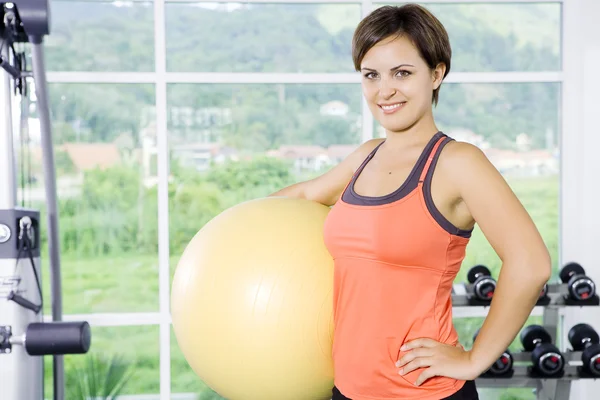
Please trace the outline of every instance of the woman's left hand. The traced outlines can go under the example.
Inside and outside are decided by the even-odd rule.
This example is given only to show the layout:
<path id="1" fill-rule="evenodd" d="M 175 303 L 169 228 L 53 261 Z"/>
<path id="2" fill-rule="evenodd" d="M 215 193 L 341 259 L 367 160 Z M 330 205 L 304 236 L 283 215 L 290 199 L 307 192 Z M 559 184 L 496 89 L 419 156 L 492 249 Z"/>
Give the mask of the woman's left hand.
<path id="1" fill-rule="evenodd" d="M 407 353 L 397 361 L 396 365 L 399 369 L 399 374 L 404 375 L 418 368 L 424 369 L 416 381 L 414 385 L 419 386 L 428 379 L 437 376 L 443 376 L 455 379 L 464 380 L 472 380 L 478 377 L 482 371 L 478 371 L 471 360 L 469 351 L 465 351 L 463 347 L 459 344 L 455 346 L 441 343 L 429 338 L 419 338 L 406 343 L 402 346 L 400 350 Z"/>

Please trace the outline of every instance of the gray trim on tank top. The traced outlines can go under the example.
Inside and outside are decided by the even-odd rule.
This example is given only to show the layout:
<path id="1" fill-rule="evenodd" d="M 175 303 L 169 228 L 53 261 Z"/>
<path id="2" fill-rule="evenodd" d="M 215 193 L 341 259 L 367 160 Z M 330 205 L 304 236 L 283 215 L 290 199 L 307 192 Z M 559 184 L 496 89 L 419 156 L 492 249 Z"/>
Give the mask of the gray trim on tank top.
<path id="1" fill-rule="evenodd" d="M 432 137 L 423 150 L 407 178 L 398 189 L 391 193 L 381 196 L 364 196 L 356 193 L 354 186 L 357 179 L 367 164 L 374 156 L 379 148 L 385 141 L 385 140 L 375 147 L 359 167 L 354 174 L 346 189 L 342 195 L 342 199 L 345 203 L 362 206 L 370 206 L 383 205 L 398 201 L 413 192 L 418 186 L 420 177 L 429 157 L 432 152 L 435 145 L 440 138 L 444 138 L 437 150 L 426 174 L 423 187 L 424 196 L 427 208 L 432 216 L 441 227 L 450 234 L 462 237 L 469 238 L 473 230 L 463 230 L 456 227 L 441 214 L 434 204 L 431 194 L 431 183 L 433 172 L 442 149 L 447 143 L 454 140 L 440 131 Z"/>
<path id="2" fill-rule="evenodd" d="M 434 203 L 431 191 L 433 173 L 442 150 L 445 146 L 447 144 L 454 139 L 446 137 L 440 144 L 435 155 L 434 156 L 424 179 L 423 188 L 424 197 L 427 208 L 438 224 L 447 232 L 454 235 L 466 238 L 470 238 L 473 231 L 473 229 L 465 230 L 458 228 L 445 218 L 443 214 L 438 210 Z"/>

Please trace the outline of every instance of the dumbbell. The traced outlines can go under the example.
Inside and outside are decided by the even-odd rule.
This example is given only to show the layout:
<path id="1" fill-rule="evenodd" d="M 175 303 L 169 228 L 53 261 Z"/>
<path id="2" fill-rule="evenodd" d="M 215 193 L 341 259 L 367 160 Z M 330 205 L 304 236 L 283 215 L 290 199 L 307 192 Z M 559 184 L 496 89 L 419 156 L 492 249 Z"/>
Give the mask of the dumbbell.
<path id="1" fill-rule="evenodd" d="M 549 333 L 541 325 L 530 325 L 521 330 L 520 339 L 525 351 L 531 352 L 532 368 L 532 372 L 538 375 L 548 377 L 552 377 L 561 374 L 564 369 L 565 362 L 562 354 L 557 347 L 552 344 L 552 339 Z"/>
<path id="2" fill-rule="evenodd" d="M 496 286 L 496 280 L 492 278 L 490 270 L 483 265 L 476 265 L 469 270 L 467 276 L 468 282 L 472 284 L 475 297 L 481 300 L 488 301 L 492 299 Z"/>
<path id="3" fill-rule="evenodd" d="M 591 298 L 595 295 L 596 286 L 592 279 L 586 276 L 584 268 L 579 264 L 575 262 L 572 262 L 565 265 L 560 271 L 559 275 L 562 282 L 568 285 L 569 296 L 572 300 L 581 301 Z"/>
<path id="4" fill-rule="evenodd" d="M 582 360 L 583 364 L 582 369 L 584 372 L 594 376 L 595 377 L 600 377 L 600 337 L 593 327 L 584 323 L 580 323 L 571 328 L 568 333 L 568 339 L 571 344 L 574 351 L 582 351 Z"/>
<path id="5" fill-rule="evenodd" d="M 546 282 L 543 287 L 540 293 L 539 300 L 546 298 L 548 295 L 548 285 Z"/>
<path id="6" fill-rule="evenodd" d="M 513 356 L 507 348 L 503 353 L 482 375 L 495 376 L 501 376 L 506 375 L 512 370 L 513 364 Z M 477 329 L 473 336 L 473 341 L 474 343 L 479 333 L 480 329 Z"/>
<path id="7" fill-rule="evenodd" d="M 546 283 L 542 288 L 539 295 L 536 305 L 544 306 L 549 304 L 550 302 L 550 298 L 548 295 L 548 289 L 549 291 L 548 283 Z"/>

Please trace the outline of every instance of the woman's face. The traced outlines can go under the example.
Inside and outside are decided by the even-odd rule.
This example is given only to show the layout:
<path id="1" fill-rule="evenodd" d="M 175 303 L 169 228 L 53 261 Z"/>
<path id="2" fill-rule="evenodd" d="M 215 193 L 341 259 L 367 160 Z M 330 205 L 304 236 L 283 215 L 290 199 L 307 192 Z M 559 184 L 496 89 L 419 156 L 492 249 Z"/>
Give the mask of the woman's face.
<path id="1" fill-rule="evenodd" d="M 445 69 L 443 65 L 432 71 L 421 57 L 417 49 L 408 38 L 402 36 L 385 39 L 371 48 L 366 54 L 361 64 L 362 86 L 364 96 L 375 119 L 387 130 L 393 132 L 404 131 L 412 126 L 426 114 L 431 114 L 433 90 L 441 84 Z"/>

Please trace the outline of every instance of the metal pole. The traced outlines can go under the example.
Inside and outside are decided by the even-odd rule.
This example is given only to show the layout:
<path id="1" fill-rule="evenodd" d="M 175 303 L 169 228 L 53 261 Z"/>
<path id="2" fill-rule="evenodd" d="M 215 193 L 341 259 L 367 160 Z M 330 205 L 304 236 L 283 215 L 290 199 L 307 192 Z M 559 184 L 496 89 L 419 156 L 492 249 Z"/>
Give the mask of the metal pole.
<path id="1" fill-rule="evenodd" d="M 52 309 L 52 321 L 62 321 L 61 275 L 60 270 L 60 242 L 58 232 L 58 215 L 56 179 L 53 143 L 51 127 L 44 57 L 41 37 L 30 37 L 30 42 L 32 46 L 32 67 L 36 93 L 38 114 L 40 121 L 43 164 L 47 209 L 48 237 L 48 250 L 50 261 Z M 63 356 L 54 356 L 54 400 L 64 400 L 64 363 Z"/>
<path id="2" fill-rule="evenodd" d="M 12 107 L 11 78 L 4 70 L 0 69 L 0 154 L 0 209 L 13 209 L 16 205 L 17 201 L 16 190 L 16 175 L 14 155 L 13 138 Z M 3 42 L 0 38 L 1 57 L 7 61 L 9 58 L 8 46 L 3 46 Z"/>

